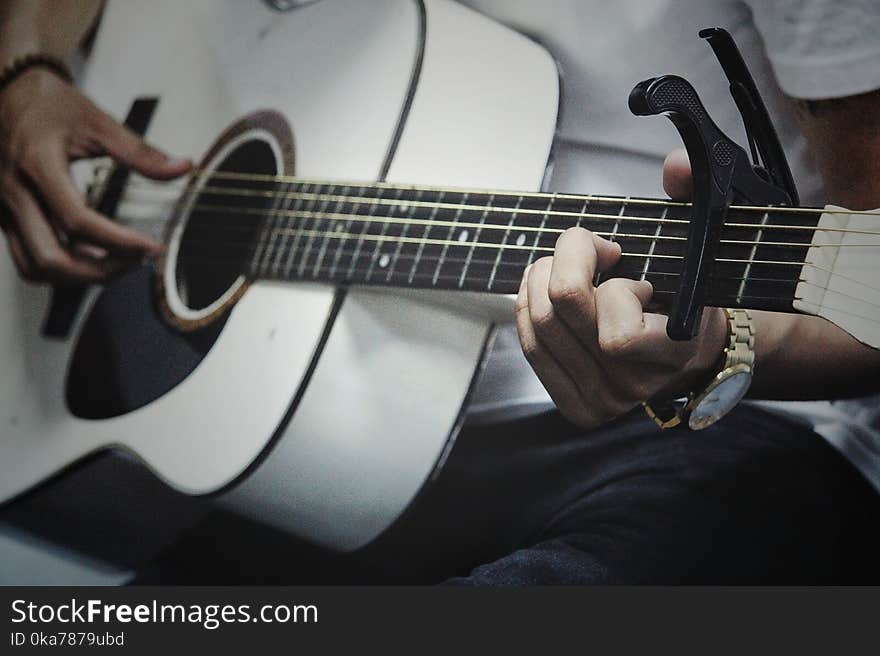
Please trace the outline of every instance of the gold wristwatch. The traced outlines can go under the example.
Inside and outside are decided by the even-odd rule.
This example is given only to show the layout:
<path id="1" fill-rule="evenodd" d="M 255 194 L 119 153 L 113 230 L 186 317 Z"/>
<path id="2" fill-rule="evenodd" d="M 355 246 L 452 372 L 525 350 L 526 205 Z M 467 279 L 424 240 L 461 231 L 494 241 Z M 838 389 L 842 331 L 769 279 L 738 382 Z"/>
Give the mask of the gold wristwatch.
<path id="1" fill-rule="evenodd" d="M 723 309 L 728 320 L 729 342 L 724 352 L 725 361 L 721 371 L 716 375 L 704 390 L 690 394 L 684 403 L 643 403 L 646 413 L 663 429 L 671 428 L 684 424 L 693 430 L 701 430 L 717 422 L 735 407 L 748 391 L 753 376 L 755 355 L 754 347 L 755 337 L 753 321 L 748 311 L 743 309 Z"/>

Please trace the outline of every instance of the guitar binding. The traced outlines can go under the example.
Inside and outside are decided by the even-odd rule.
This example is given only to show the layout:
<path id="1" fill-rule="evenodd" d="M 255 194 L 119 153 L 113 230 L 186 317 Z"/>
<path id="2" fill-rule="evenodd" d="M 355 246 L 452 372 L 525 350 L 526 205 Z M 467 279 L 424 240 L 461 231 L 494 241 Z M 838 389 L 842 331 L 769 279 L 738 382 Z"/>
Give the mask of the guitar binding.
<path id="1" fill-rule="evenodd" d="M 166 251 L 158 262 L 155 280 L 158 311 L 168 324 L 183 332 L 198 330 L 212 323 L 229 311 L 245 293 L 251 282 L 243 272 L 243 264 L 222 256 L 211 257 L 211 248 L 223 248 L 223 236 L 231 229 L 244 240 L 255 235 L 261 224 L 248 216 L 240 216 L 233 213 L 216 216 L 198 209 L 198 200 L 206 194 L 204 187 L 239 184 L 233 179 L 212 180 L 211 174 L 220 171 L 272 176 L 293 174 L 295 161 L 292 130 L 280 112 L 261 110 L 248 115 L 229 126 L 202 159 L 197 174 L 190 179 L 180 198 L 166 232 Z M 247 226 L 252 226 L 253 235 L 248 234 Z M 204 239 L 194 244 L 196 236 Z"/>

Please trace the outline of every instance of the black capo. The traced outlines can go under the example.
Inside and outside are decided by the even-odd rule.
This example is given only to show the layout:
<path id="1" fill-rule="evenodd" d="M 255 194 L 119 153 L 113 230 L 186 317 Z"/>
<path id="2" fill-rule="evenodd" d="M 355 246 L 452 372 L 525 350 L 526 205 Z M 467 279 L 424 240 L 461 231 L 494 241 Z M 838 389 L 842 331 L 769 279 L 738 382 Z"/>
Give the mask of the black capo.
<path id="1" fill-rule="evenodd" d="M 698 333 L 709 280 L 717 253 L 721 231 L 730 205 L 736 203 L 767 206 L 774 205 L 798 205 L 799 199 L 788 163 L 769 115 L 752 77 L 734 41 L 728 32 L 719 27 L 701 30 L 699 36 L 709 42 L 730 84 L 729 89 L 742 116 L 752 157 L 751 162 L 745 150 L 724 134 L 710 118 L 692 85 L 681 77 L 669 74 L 637 83 L 629 98 L 629 108 L 636 115 L 656 115 L 662 113 L 669 117 L 680 133 L 690 159 L 694 184 L 693 213 L 690 222 L 686 251 L 676 299 L 670 311 L 667 332 L 671 339 L 688 341 Z"/>

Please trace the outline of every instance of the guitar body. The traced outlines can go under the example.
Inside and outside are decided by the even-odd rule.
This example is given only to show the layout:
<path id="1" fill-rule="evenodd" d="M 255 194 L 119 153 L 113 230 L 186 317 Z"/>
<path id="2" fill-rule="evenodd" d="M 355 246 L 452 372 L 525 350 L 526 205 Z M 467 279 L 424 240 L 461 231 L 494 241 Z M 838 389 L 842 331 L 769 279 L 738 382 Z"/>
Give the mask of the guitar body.
<path id="1" fill-rule="evenodd" d="M 7 502 L 91 453 L 112 447 L 130 451 L 167 484 L 192 495 L 216 495 L 220 502 L 290 532 L 336 549 L 351 550 L 370 542 L 404 511 L 441 464 L 451 447 L 491 331 L 493 315 L 466 296 L 359 289 L 342 291 L 330 285 L 257 282 L 245 286 L 232 310 L 192 331 L 180 331 L 161 315 L 154 269 L 145 266 L 104 288 L 90 290 L 66 338 L 48 338 L 40 331 L 50 305 L 50 290 L 20 282 L 8 257 L 0 255 L 0 297 L 5 308 L 0 324 L 0 501 Z M 243 118 L 274 109 L 286 122 L 292 138 L 288 152 L 274 151 L 276 172 L 318 178 L 533 190 L 541 184 L 556 126 L 559 81 L 553 60 L 537 44 L 447 0 L 323 0 L 288 13 L 276 13 L 261 2 L 202 0 L 163 2 L 109 2 L 82 82 L 86 93 L 120 120 L 136 97 L 158 97 L 147 139 L 174 153 L 199 158 L 215 147 L 219 135 Z M 158 208 L 133 192 L 124 193 L 117 213 L 163 229 L 174 213 L 175 197 Z"/>

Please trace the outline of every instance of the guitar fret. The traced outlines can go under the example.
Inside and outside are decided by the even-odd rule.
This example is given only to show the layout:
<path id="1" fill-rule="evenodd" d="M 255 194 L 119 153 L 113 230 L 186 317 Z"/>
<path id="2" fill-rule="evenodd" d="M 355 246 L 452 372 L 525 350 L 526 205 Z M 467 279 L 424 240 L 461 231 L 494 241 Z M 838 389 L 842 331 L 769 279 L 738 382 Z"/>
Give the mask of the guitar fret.
<path id="1" fill-rule="evenodd" d="M 465 192 L 461 205 L 456 211 L 448 229 L 445 241 L 451 241 L 452 237 L 455 228 L 455 224 L 459 219 L 463 210 L 462 206 L 467 203 L 468 194 Z M 432 286 L 436 286 L 439 274 L 449 247 L 448 243 L 444 243 L 441 252 L 440 257 L 436 266 L 434 274 L 432 278 Z"/>
<path id="2" fill-rule="evenodd" d="M 576 227 L 581 227 L 582 222 L 585 217 L 586 211 L 590 202 L 590 198 L 588 196 L 584 201 L 581 211 L 576 222 Z"/>
<path id="3" fill-rule="evenodd" d="M 394 250 L 385 280 L 389 282 L 396 268 L 399 257 L 405 240 L 403 239 L 399 239 L 396 247 Z M 401 237 L 406 237 L 411 223 L 405 223 L 401 232 Z M 409 205 L 409 213 L 406 218 L 413 218 L 416 205 Z M 418 201 L 422 198 L 423 190 L 418 190 L 415 197 L 415 201 Z"/>
<path id="4" fill-rule="evenodd" d="M 369 221 L 362 221 L 359 234 L 352 257 L 346 272 L 346 280 L 352 279 L 359 258 L 363 248 L 368 229 L 371 225 Z M 371 202 L 369 211 L 366 216 L 369 217 L 375 216 L 376 209 L 380 204 Z M 379 188 L 376 198 L 380 200 L 383 189 Z"/>
<path id="5" fill-rule="evenodd" d="M 329 273 L 331 280 L 335 277 L 338 265 L 348 239 L 340 239 L 337 246 L 330 269 Z M 344 229 L 346 234 L 350 233 L 354 216 L 356 216 L 361 203 L 358 201 L 352 205 L 350 212 L 351 217 L 346 222 Z M 357 192 L 359 197 L 365 193 L 365 187 L 361 186 Z M 340 227 L 342 224 L 338 224 Z"/>
<path id="6" fill-rule="evenodd" d="M 473 257 L 474 249 L 479 240 L 490 206 L 491 207 L 494 200 L 494 194 L 491 194 L 488 199 L 480 219 L 480 227 L 476 230 L 465 260 L 460 276 L 458 284 L 459 289 L 463 287 L 467 273 L 468 268 Z M 498 250 L 503 250 L 499 248 Z"/>
<path id="7" fill-rule="evenodd" d="M 381 263 L 385 260 L 380 259 L 380 253 L 384 240 L 378 239 L 369 262 L 368 268 L 364 279 L 369 283 L 377 260 L 383 268 L 388 265 Z M 383 222 L 379 235 L 381 237 L 385 237 L 391 222 Z M 391 218 L 395 209 L 399 205 L 392 204 L 388 204 L 388 214 L 384 217 Z M 398 188 L 395 200 L 399 202 L 403 194 L 403 188 Z M 390 257 L 387 259 L 390 261 Z"/>
<path id="8" fill-rule="evenodd" d="M 269 217 L 263 230 L 251 264 L 252 271 L 264 274 L 266 273 L 266 263 L 264 259 L 267 253 L 271 253 L 271 246 L 277 238 L 277 230 L 280 214 L 278 211 L 284 203 L 284 195 L 279 195 L 275 197 L 272 207 L 274 214 L 270 213 Z M 289 187 L 290 183 L 282 186 Z"/>
<path id="9" fill-rule="evenodd" d="M 294 260 L 296 256 L 298 247 L 304 228 L 305 216 L 298 221 L 296 221 L 290 243 L 284 268 L 284 274 L 289 277 L 293 269 Z M 303 205 L 303 201 L 302 197 L 298 197 L 292 206 L 292 210 L 297 211 L 302 210 Z M 302 190 L 304 192 L 310 185 L 305 185 Z"/>
<path id="10" fill-rule="evenodd" d="M 556 195 L 554 192 L 551 196 L 547 206 L 544 211 L 539 229 L 535 234 L 535 238 L 527 262 L 527 266 L 530 266 L 533 262 L 539 244 L 539 240 L 548 220 L 548 216 L 553 206 Z"/>
<path id="11" fill-rule="evenodd" d="M 616 241 L 619 229 L 619 226 L 621 219 L 624 215 L 629 198 L 628 196 L 622 200 L 620 209 L 617 214 L 611 233 L 605 238 L 612 242 Z M 597 287 L 601 283 L 603 275 L 602 271 L 597 271 L 594 279 L 594 283 Z M 658 225 L 662 225 L 662 223 L 658 221 Z M 646 258 L 647 260 L 651 258 Z"/>
<path id="12" fill-rule="evenodd" d="M 314 266 L 312 268 L 312 277 L 316 278 L 321 268 L 321 263 L 326 253 L 328 243 L 332 232 L 337 232 L 341 230 L 343 226 L 339 219 L 334 217 L 328 220 L 326 230 L 327 234 L 323 237 Z M 345 198 L 339 198 L 330 213 L 333 214 L 341 214 L 341 208 Z M 349 185 L 342 188 L 341 196 L 345 197 L 349 190 Z"/>
<path id="13" fill-rule="evenodd" d="M 509 220 L 501 242 L 503 248 L 499 248 L 492 268 L 487 286 L 487 291 L 491 291 L 500 261 L 501 261 L 504 250 L 507 245 L 507 241 L 523 200 L 523 196 L 520 195 Z"/>
<path id="14" fill-rule="evenodd" d="M 304 247 L 297 270 L 299 277 L 304 277 L 308 264 L 308 259 L 317 234 L 321 232 L 323 223 L 329 220 L 325 218 L 319 218 L 315 213 L 325 214 L 330 200 L 326 196 L 322 201 L 320 206 L 316 211 L 317 199 L 312 202 L 312 207 L 309 211 L 312 215 L 312 226 L 310 230 L 310 235 L 307 240 Z M 328 194 L 332 192 L 334 185 L 327 186 Z M 319 195 L 324 195 L 319 187 Z"/>
<path id="15" fill-rule="evenodd" d="M 662 222 L 658 222 L 655 230 L 653 239 L 652 239 L 640 278 L 644 282 L 647 278 L 652 257 L 656 249 L 657 242 L 661 232 L 663 224 Z M 664 208 L 661 219 L 665 219 L 669 208 Z"/>
<path id="16" fill-rule="evenodd" d="M 413 263 L 408 276 L 408 283 L 412 283 L 423 253 L 430 229 L 432 227 L 430 223 L 427 223 L 424 228 L 421 244 L 419 243 Z M 445 192 L 441 190 L 436 200 L 436 203 L 429 216 L 429 221 L 433 222 L 436 217 Z"/>
<path id="17" fill-rule="evenodd" d="M 752 265 L 754 262 L 758 244 L 763 234 L 763 226 L 766 225 L 769 215 L 769 211 L 764 213 L 760 223 L 761 228 L 758 230 L 754 245 L 751 247 L 748 261 L 745 266 L 741 281 L 738 289 L 736 298 L 738 304 L 741 303 L 744 295 L 747 281 L 751 272 Z"/>
<path id="18" fill-rule="evenodd" d="M 290 238 L 285 230 L 284 235 L 280 240 L 280 244 L 276 250 L 274 261 L 270 268 L 275 275 L 279 274 L 280 263 L 285 251 L 285 247 Z M 282 228 L 287 229 L 291 228 L 294 220 L 289 215 L 288 217 L 275 220 L 276 231 Z M 280 218 L 285 211 L 289 211 L 291 201 L 289 197 L 282 206 L 276 209 Z M 289 193 L 292 186 L 292 184 L 286 185 Z M 276 237 L 275 242 L 279 241 Z"/>

